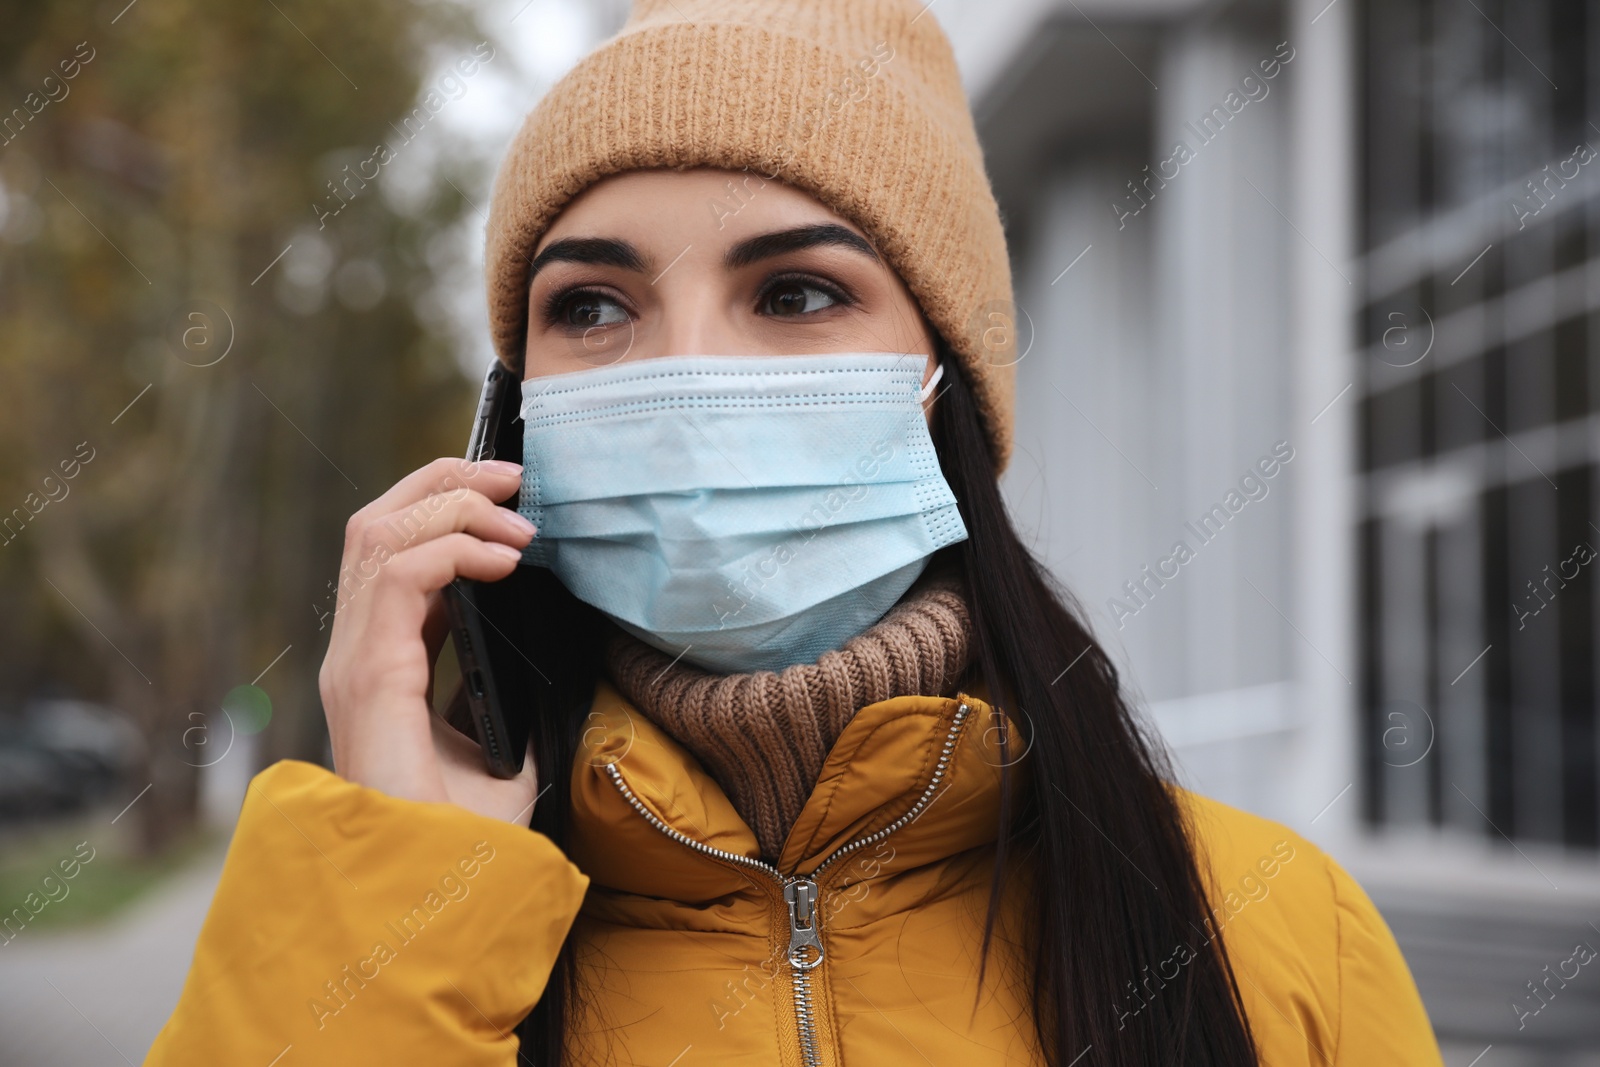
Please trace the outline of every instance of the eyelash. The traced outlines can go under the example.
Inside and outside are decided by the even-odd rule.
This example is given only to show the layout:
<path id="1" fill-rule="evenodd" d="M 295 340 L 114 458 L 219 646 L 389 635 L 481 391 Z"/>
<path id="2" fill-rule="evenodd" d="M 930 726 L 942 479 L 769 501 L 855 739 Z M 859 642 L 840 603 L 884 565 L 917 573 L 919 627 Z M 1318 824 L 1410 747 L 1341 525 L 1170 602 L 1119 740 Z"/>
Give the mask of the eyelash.
<path id="1" fill-rule="evenodd" d="M 854 296 L 841 285 L 810 273 L 794 271 L 787 271 L 773 275 L 766 280 L 758 293 L 757 306 L 764 304 L 774 289 L 785 284 L 797 284 L 819 290 L 833 300 L 835 306 L 850 307 L 856 303 Z"/>
<path id="2" fill-rule="evenodd" d="M 833 306 L 853 307 L 857 302 L 853 294 L 839 284 L 805 272 L 787 271 L 773 275 L 764 281 L 757 295 L 756 303 L 758 307 L 765 303 L 775 288 L 785 284 L 797 284 L 816 289 L 835 301 Z M 545 299 L 540 310 L 542 323 L 547 327 L 562 325 L 558 320 L 563 304 L 576 297 L 591 297 L 613 301 L 626 308 L 627 304 L 608 291 L 587 285 L 580 285 L 556 292 Z"/>
<path id="3" fill-rule="evenodd" d="M 581 285 L 556 292 L 546 298 L 540 309 L 541 321 L 545 327 L 561 326 L 568 325 L 558 321 L 563 304 L 576 297 L 591 297 L 610 300 L 619 304 L 626 308 L 625 304 L 610 293 L 594 287 Z"/>

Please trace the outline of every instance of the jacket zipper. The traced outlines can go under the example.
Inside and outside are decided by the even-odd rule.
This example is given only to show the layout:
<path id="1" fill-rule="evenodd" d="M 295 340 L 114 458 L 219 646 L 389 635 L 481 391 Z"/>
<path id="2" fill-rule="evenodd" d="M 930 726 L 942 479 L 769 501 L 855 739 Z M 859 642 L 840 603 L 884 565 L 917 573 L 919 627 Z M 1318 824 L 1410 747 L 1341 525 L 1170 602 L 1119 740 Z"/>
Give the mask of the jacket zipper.
<path id="1" fill-rule="evenodd" d="M 818 907 L 818 877 L 839 858 L 882 839 L 913 820 L 931 803 L 948 767 L 959 732 L 971 708 L 963 701 L 958 707 L 928 785 L 911 808 L 882 829 L 833 850 L 808 876 L 787 876 L 769 863 L 709 846 L 670 827 L 646 808 L 625 782 L 616 762 L 605 765 L 609 777 L 631 806 L 663 834 L 699 852 L 735 864 L 763 871 L 778 884 L 788 909 L 790 928 L 788 956 L 804 1067 L 822 1067 L 817 1043 L 810 973 L 822 963 L 824 956 Z"/>

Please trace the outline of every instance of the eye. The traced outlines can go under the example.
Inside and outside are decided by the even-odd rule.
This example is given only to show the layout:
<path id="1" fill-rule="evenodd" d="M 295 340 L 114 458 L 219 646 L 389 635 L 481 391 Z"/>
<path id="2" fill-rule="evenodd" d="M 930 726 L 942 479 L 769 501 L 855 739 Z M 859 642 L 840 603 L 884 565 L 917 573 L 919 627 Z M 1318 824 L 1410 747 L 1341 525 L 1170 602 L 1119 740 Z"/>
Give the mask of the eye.
<path id="1" fill-rule="evenodd" d="M 550 325 L 584 329 L 621 324 L 628 321 L 628 313 L 617 300 L 597 291 L 589 290 L 570 290 L 557 294 L 545 303 L 545 320 Z"/>
<path id="2" fill-rule="evenodd" d="M 762 313 L 778 317 L 795 317 L 816 312 L 835 305 L 847 305 L 852 302 L 842 291 L 817 279 L 805 278 L 784 278 L 776 281 L 763 292 L 758 307 Z"/>

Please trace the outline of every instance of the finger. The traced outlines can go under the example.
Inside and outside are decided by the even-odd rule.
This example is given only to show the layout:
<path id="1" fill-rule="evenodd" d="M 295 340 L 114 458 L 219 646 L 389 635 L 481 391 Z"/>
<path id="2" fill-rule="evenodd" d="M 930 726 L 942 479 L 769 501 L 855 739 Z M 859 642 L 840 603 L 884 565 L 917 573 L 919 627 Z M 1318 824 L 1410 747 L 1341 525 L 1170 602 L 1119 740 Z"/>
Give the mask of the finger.
<path id="1" fill-rule="evenodd" d="M 423 639 L 428 652 L 430 663 L 436 663 L 450 629 L 448 614 L 443 598 L 445 592 L 441 589 L 428 593 L 423 625 Z"/>
<path id="2" fill-rule="evenodd" d="M 404 509 L 367 521 L 346 545 L 347 562 L 354 563 L 371 559 L 385 549 L 391 556 L 419 543 L 453 532 L 467 532 L 481 539 L 506 543 L 520 550 L 530 542 L 535 532 L 533 525 L 516 512 L 493 502 L 481 492 L 466 490 L 457 495 L 446 493 L 430 493 Z"/>
<path id="3" fill-rule="evenodd" d="M 422 616 L 427 608 L 426 594 L 436 591 L 456 577 L 487 581 L 497 581 L 509 575 L 520 562 L 521 554 L 516 548 L 497 542 L 485 541 L 466 533 L 455 532 L 421 543 L 394 556 L 378 582 L 380 595 L 413 597 L 417 615 Z"/>
<path id="4" fill-rule="evenodd" d="M 536 755 L 531 730 L 530 732 L 522 769 L 518 776 L 527 780 L 533 796 L 533 803 L 524 821 L 525 825 L 531 823 L 532 811 L 540 799 L 540 786 L 537 771 Z"/>
<path id="5" fill-rule="evenodd" d="M 462 489 L 480 491 L 492 501 L 504 500 L 521 485 L 521 465 L 501 460 L 470 461 L 458 458 L 444 457 L 433 461 L 403 477 L 382 495 L 352 515 L 351 523 L 369 521 L 372 516 L 386 515 L 407 507 L 433 493 L 459 494 Z"/>

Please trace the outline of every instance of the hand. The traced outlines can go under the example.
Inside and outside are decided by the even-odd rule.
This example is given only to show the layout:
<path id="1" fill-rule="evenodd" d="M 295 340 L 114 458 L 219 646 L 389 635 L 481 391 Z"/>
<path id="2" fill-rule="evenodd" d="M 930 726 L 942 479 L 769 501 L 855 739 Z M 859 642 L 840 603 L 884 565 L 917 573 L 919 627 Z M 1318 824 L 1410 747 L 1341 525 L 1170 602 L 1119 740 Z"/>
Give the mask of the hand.
<path id="1" fill-rule="evenodd" d="M 356 512 L 347 523 L 336 614 L 318 680 L 337 773 L 349 780 L 407 800 L 450 801 L 477 813 L 526 825 L 538 790 L 532 744 L 519 777 L 501 780 L 488 773 L 479 745 L 445 723 L 432 709 L 434 665 L 449 631 L 440 590 L 456 576 L 491 582 L 510 575 L 536 531 L 530 523 L 494 502 L 508 498 L 520 486 L 521 466 L 510 462 L 438 459 L 406 476 L 379 498 Z"/>

